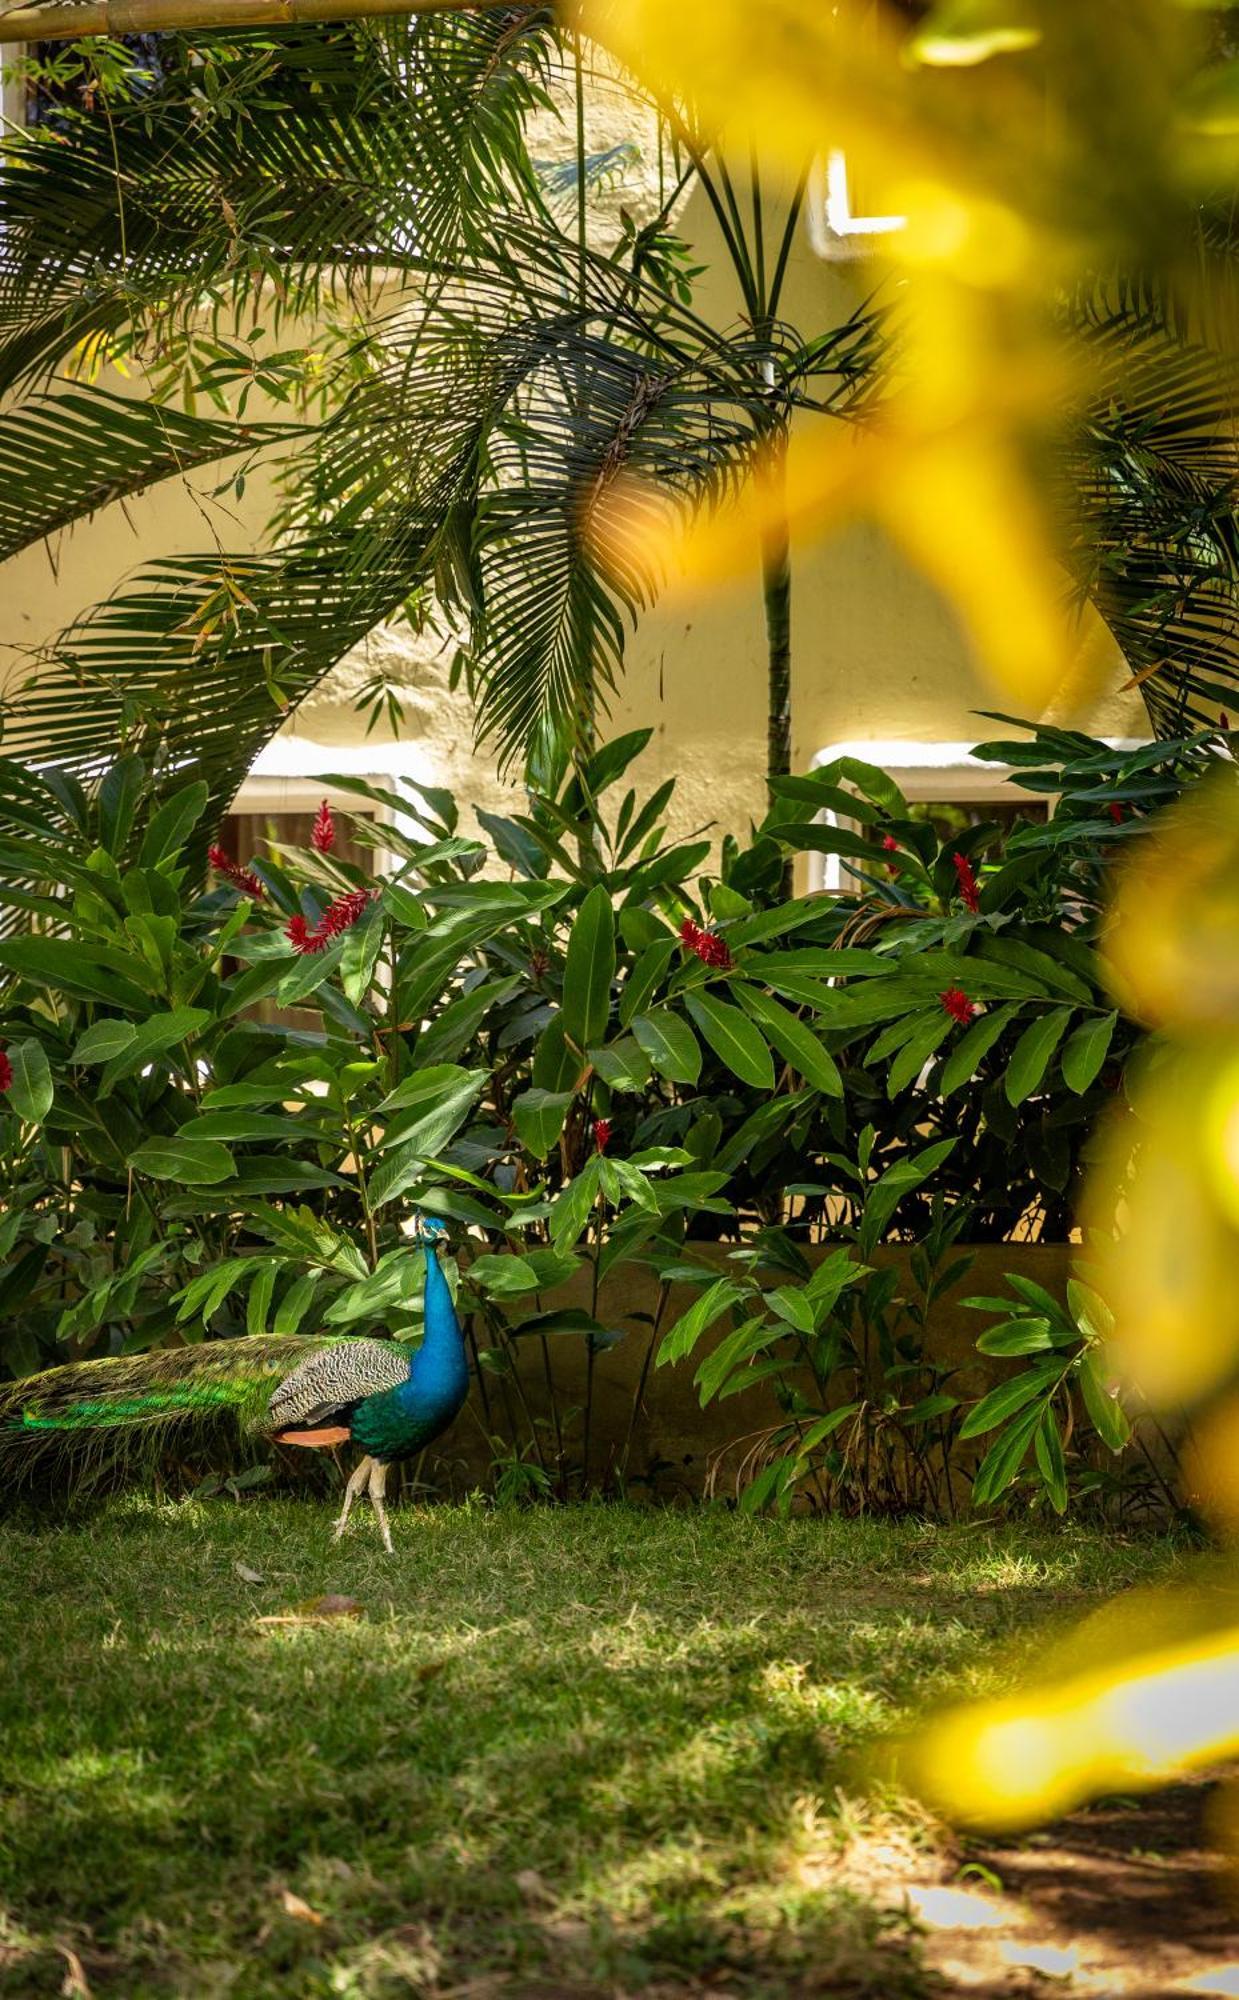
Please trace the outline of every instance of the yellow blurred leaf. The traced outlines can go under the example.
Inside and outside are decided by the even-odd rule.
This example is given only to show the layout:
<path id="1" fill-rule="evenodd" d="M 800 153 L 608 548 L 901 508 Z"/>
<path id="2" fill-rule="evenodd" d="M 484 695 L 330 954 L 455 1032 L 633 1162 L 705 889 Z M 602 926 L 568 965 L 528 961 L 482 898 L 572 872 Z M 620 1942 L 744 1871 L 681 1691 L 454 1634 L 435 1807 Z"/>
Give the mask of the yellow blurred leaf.
<path id="1" fill-rule="evenodd" d="M 1153 1408 L 1190 1404 L 1222 1382 L 1239 1360 L 1239 1288 L 1233 1283 L 1239 1240 L 1219 1199 L 1203 1136 L 1200 1061 L 1184 1059 L 1168 1066 L 1139 1092 L 1139 1113 L 1112 1118 L 1095 1143 L 1082 1215 L 1096 1287 L 1115 1316 L 1108 1360 L 1126 1384 Z"/>
<path id="2" fill-rule="evenodd" d="M 911 50 L 924 63 L 944 65 L 970 65 L 1035 46 L 1041 39 L 1041 29 L 1027 0 L 940 0 L 912 35 Z"/>
<path id="3" fill-rule="evenodd" d="M 797 170 L 827 146 L 844 147 L 877 177 L 946 174 L 961 189 L 975 188 L 987 164 L 970 141 L 969 125 L 936 93 L 936 104 L 913 67 L 903 61 L 895 19 L 864 0 L 840 0 L 832 7 L 808 0 L 674 0 L 580 0 L 575 10 L 586 32 L 620 57 L 666 101 L 689 101 L 707 125 L 748 141 Z M 1044 110 L 1035 111 L 1036 93 L 1020 78 L 1001 79 L 1012 146 L 1017 142 L 1013 99 L 1025 105 L 1024 130 L 1044 132 Z"/>
<path id="4" fill-rule="evenodd" d="M 1196 1429 L 1186 1459 L 1184 1479 L 1186 1497 L 1209 1521 L 1233 1535 L 1239 1530 L 1239 1400 L 1231 1398 Z"/>
<path id="5" fill-rule="evenodd" d="M 995 1829 L 1016 1829 L 1061 1816 L 1092 1795 L 1155 1785 L 1183 1772 L 1221 1759 L 1239 1749 L 1239 1627 L 1232 1626 L 1151 1651 L 1133 1661 L 1119 1659 L 1011 1698 L 949 1711 L 929 1727 L 910 1755 L 909 1773 L 916 1788 L 935 1806 L 963 1819 Z"/>
<path id="6" fill-rule="evenodd" d="M 1005 698 L 1020 700 L 1031 713 L 1066 695 L 1079 670 L 1080 644 L 1065 610 L 1066 580 L 1052 553 L 1036 504 L 1014 455 L 989 423 L 955 427 L 942 435 L 917 436 L 883 420 L 856 430 L 824 421 L 790 440 L 784 482 L 759 473 L 714 514 L 672 521 L 627 479 L 618 480 L 594 504 L 591 532 L 596 555 L 612 572 L 630 561 L 668 564 L 681 589 L 750 578 L 761 541 L 786 521 L 794 545 L 819 537 L 860 514 L 876 520 L 953 605 L 973 645 L 979 663 Z"/>
<path id="7" fill-rule="evenodd" d="M 1113 986 L 1127 1008 L 1153 1025 L 1189 1029 L 1239 1024 L 1239 776 L 1229 767 L 1206 784 L 1195 788 L 1162 818 L 1158 828 L 1134 850 L 1122 873 L 1106 943 Z"/>

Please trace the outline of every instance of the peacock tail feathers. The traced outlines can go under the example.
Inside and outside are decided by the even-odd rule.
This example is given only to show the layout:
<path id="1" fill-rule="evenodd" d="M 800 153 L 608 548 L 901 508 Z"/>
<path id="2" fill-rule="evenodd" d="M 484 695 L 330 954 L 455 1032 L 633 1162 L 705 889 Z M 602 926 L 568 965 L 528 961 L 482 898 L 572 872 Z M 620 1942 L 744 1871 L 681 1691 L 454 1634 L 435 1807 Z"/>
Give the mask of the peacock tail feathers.
<path id="1" fill-rule="evenodd" d="M 256 1335 L 149 1353 L 78 1361 L 0 1387 L 0 1477 L 19 1481 L 36 1471 L 63 1472 L 79 1484 L 83 1475 L 122 1465 L 133 1472 L 154 1461 L 172 1437 L 206 1440 L 223 1426 L 250 1436 L 271 1430 L 271 1396 L 309 1360 L 333 1349 L 375 1345 L 345 1336 L 278 1336 Z"/>

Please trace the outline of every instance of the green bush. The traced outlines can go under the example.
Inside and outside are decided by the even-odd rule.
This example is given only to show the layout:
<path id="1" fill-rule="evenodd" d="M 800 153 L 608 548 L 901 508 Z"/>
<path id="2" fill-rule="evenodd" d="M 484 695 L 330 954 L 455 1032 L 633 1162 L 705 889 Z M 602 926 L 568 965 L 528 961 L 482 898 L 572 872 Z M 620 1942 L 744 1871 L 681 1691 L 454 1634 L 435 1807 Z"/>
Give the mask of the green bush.
<path id="1" fill-rule="evenodd" d="M 700 1285 L 699 1320 L 729 1319 L 730 1366 L 776 1377 L 770 1334 L 817 1335 L 830 1282 L 804 1264 L 813 1243 L 852 1241 L 860 1257 L 839 1276 L 845 1312 L 887 1310 L 862 1262 L 878 1242 L 1055 1232 L 1071 1212 L 1090 1120 L 1120 1079 L 1138 1031 L 1111 1008 L 1094 954 L 1109 855 L 1207 766 L 1217 747 L 1204 737 L 1120 755 L 1086 738 L 1042 730 L 1030 742 L 982 748 L 1019 764 L 1026 784 L 1059 800 L 1049 824 L 935 833 L 882 773 L 852 760 L 778 785 L 773 810 L 745 844 L 728 838 L 713 872 L 707 839 L 666 844 L 670 783 L 642 801 L 624 778 L 648 731 L 604 747 L 567 783 L 510 818 L 478 813 L 484 840 L 461 834 L 454 800 L 430 787 L 351 788 L 401 816 L 397 826 L 354 815 L 353 834 L 395 858 L 375 879 L 336 857 L 328 834 L 311 850 L 236 859 L 203 889 L 205 787 L 153 781 L 135 757 L 122 758 L 90 794 L 64 775 L 0 768 L 13 832 L 0 849 L 9 927 L 0 942 L 0 1036 L 13 1072 L 0 1122 L 6 1204 L 0 1228 L 0 1360 L 14 1373 L 80 1354 L 267 1329 L 415 1329 L 420 1281 L 401 1226 L 415 1203 L 458 1224 L 458 1293 L 483 1374 L 511 1390 L 488 1405 L 505 1491 L 563 1490 L 590 1477 L 588 1407 L 567 1443 L 557 1414 L 553 1452 L 520 1399 L 518 1343 L 538 1339 L 551 1377 L 556 1342 L 585 1341 L 590 1364 L 621 1336 L 605 1306 L 628 1267 Z M 815 848 L 840 853 L 854 885 L 841 897 L 781 898 L 786 855 Z M 729 1239 L 748 1262 L 725 1298 L 694 1244 Z M 930 1357 L 904 1355 L 900 1410 L 942 1395 Z M 563 1287 L 585 1274 L 593 1309 L 563 1303 Z M 802 1484 L 763 1469 L 762 1498 Z M 922 1416 L 949 1449 L 945 1407 Z M 665 1354 L 694 1344 L 681 1324 Z M 914 1479 L 906 1504 L 934 1504 Z"/>

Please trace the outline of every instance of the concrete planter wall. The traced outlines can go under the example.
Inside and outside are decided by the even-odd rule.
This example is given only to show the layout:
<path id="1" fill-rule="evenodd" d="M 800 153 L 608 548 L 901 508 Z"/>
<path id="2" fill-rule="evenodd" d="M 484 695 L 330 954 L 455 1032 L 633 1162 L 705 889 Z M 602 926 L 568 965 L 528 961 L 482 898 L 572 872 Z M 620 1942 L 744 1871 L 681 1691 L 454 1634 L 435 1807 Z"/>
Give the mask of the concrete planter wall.
<path id="1" fill-rule="evenodd" d="M 710 1481 L 720 1493 L 734 1492 L 736 1472 L 751 1440 L 779 1420 L 780 1412 L 767 1384 L 701 1408 L 693 1377 L 701 1360 L 723 1336 L 727 1321 L 705 1336 L 689 1362 L 648 1371 L 627 1465 L 627 1486 L 665 1498 L 700 1496 Z M 970 1271 L 933 1306 L 930 1346 L 933 1358 L 961 1369 L 958 1392 L 972 1397 L 1011 1370 L 1012 1364 L 976 1356 L 975 1339 L 986 1323 L 983 1315 L 962 1306 L 964 1296 L 1005 1293 L 1004 1275 L 1013 1271 L 1028 1275 L 1062 1298 L 1071 1267 L 1071 1245 L 988 1243 L 960 1248 L 974 1257 Z M 628 1271 L 602 1286 L 598 1318 L 625 1332 L 619 1345 L 595 1357 L 589 1462 L 595 1483 L 624 1462 L 634 1402 L 649 1348 L 659 1289 L 649 1273 Z M 541 1342 L 532 1339 L 519 1344 L 519 1382 L 505 1393 L 498 1379 L 488 1376 L 492 1431 L 506 1437 L 516 1434 L 528 1438 L 524 1413 L 550 1421 L 552 1413 Z M 486 1478 L 494 1456 L 486 1416 L 475 1385 L 469 1405 L 426 1474 L 459 1490 Z M 569 1461 L 579 1462 L 589 1363 L 581 1337 L 561 1334 L 548 1342 L 553 1383 Z M 693 1302 L 694 1288 L 674 1286 L 662 1319 L 666 1328 Z M 554 1305 L 589 1306 L 588 1284 L 579 1281 L 555 1294 Z M 908 1267 L 911 1246 L 881 1246 L 871 1261 Z M 726 1247 L 708 1256 L 721 1270 L 727 1267 Z M 815 1263 L 827 1252 L 809 1253 Z"/>

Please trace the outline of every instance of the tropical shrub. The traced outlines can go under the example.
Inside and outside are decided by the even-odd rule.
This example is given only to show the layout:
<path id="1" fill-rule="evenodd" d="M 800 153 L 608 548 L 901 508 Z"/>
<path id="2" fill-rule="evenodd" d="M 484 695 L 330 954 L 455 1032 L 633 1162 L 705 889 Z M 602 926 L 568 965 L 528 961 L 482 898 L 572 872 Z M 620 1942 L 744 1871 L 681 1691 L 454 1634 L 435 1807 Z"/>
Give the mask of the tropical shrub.
<path id="1" fill-rule="evenodd" d="M 815 1490 L 862 1504 L 925 1505 L 962 1421 L 917 1331 L 916 1312 L 862 1267 L 881 1241 L 925 1239 L 926 1277 L 958 1236 L 1046 1232 L 1068 1214 L 1089 1119 L 1120 1078 L 1138 1030 L 1116 1016 L 1093 958 L 1107 857 L 1217 754 L 1209 738 L 1127 754 L 1053 731 L 999 750 L 1060 803 L 1048 824 L 938 838 L 881 773 L 854 761 L 781 784 L 767 820 L 708 871 L 708 841 L 665 842 L 669 783 L 643 801 L 624 776 L 648 735 L 636 732 L 509 817 L 478 814 L 485 840 L 468 837 L 446 792 L 407 784 L 388 792 L 358 782 L 354 835 L 382 852 L 375 877 L 338 857 L 330 812 L 307 850 L 214 859 L 212 886 L 201 888 L 206 786 L 154 787 L 137 758 L 123 757 L 89 795 L 71 780 L 3 767 L 13 832 L 0 849 L 10 930 L 0 940 L 4 1211 L 0 1230 L 3 1363 L 22 1371 L 77 1353 L 268 1328 L 416 1328 L 418 1279 L 402 1225 L 413 1202 L 458 1225 L 458 1293 L 478 1363 L 482 1413 L 509 1491 L 564 1491 L 589 1476 L 594 1363 L 620 1337 L 625 1273 L 653 1271 L 660 1281 L 647 1355 L 687 1353 L 710 1320 L 729 1319 L 715 1394 L 741 1372 L 776 1385 L 790 1430 L 774 1427 L 757 1497 Z M 556 1344 L 584 1342 L 589 1370 L 583 1410 L 531 1415 L 518 1359 L 533 1343 L 554 1390 Z M 728 1241 L 748 1264 L 688 1329 L 662 1324 L 672 1284 L 717 1285 L 704 1246 Z M 815 847 L 841 853 L 855 885 L 841 897 L 781 896 L 786 855 Z M 809 1343 L 818 1404 L 788 1402 L 788 1344 Z M 804 1263 L 814 1245 L 854 1242 L 836 1293 Z M 823 1399 L 849 1368 L 866 1416 L 849 1431 Z M 757 1264 L 774 1256 L 802 1303 L 758 1298 Z M 865 1373 L 873 1353 L 900 1376 L 894 1402 Z M 768 1472 L 795 1432 L 797 1472 Z"/>
<path id="2" fill-rule="evenodd" d="M 855 887 L 837 900 L 834 963 L 847 978 L 822 1020 L 846 1090 L 833 1125 L 843 1145 L 804 1191 L 809 1215 L 827 1222 L 838 1199 L 840 1174 L 862 1204 L 866 1182 L 918 1140 L 955 1139 L 925 1193 L 901 1205 L 900 1223 L 915 1233 L 928 1226 L 933 1194 L 971 1203 L 969 1231 L 974 1240 L 1066 1239 L 1074 1222 L 1088 1137 L 1100 1110 L 1118 1089 L 1141 1028 L 1118 1012 L 1096 950 L 1106 905 L 1107 870 L 1115 855 L 1140 836 L 1151 815 L 1201 778 L 1226 748 L 1217 732 L 1123 751 L 1076 732 L 1041 728 L 1025 739 L 984 742 L 973 755 L 1011 765 L 1029 795 L 1053 800 L 1052 817 L 1007 828 L 991 820 L 942 836 L 910 807 L 884 774 L 836 767 L 777 784 L 781 800 L 806 815 L 814 809 L 845 815 L 852 826 L 788 825 L 777 836 L 838 855 Z M 876 1133 L 861 1177 L 848 1138 L 868 1122 Z"/>
<path id="3" fill-rule="evenodd" d="M 952 1460 L 964 1399 L 949 1385 L 957 1370 L 934 1355 L 929 1323 L 934 1304 L 971 1268 L 971 1257 L 951 1254 L 969 1214 L 963 1205 L 947 1216 L 939 1199 L 928 1238 L 909 1258 L 910 1294 L 900 1294 L 904 1275 L 894 1263 L 877 1270 L 855 1256 L 872 1254 L 897 1195 L 878 1187 L 852 1237 L 813 1268 L 786 1232 L 764 1231 L 750 1248 L 734 1253 L 734 1275 L 695 1274 L 701 1294 L 667 1333 L 658 1352 L 659 1366 L 689 1358 L 708 1327 L 727 1311 L 736 1323 L 699 1363 L 694 1377 L 702 1407 L 766 1381 L 781 1415 L 747 1444 L 737 1475 L 742 1507 L 753 1512 L 771 1502 L 785 1510 L 796 1498 L 833 1510 L 954 1515 L 960 1498 L 953 1483 Z M 940 1146 L 909 1158 L 903 1185 L 919 1187 L 932 1177 Z M 771 1268 L 783 1282 L 763 1290 L 759 1274 Z M 691 1267 L 674 1272 L 683 1282 Z"/>
<path id="4" fill-rule="evenodd" d="M 1078 1448 L 1081 1433 L 1113 1455 L 1121 1453 L 1132 1438 L 1132 1426 L 1121 1404 L 1107 1387 L 1099 1350 L 1114 1324 L 1108 1308 L 1096 1292 L 1076 1279 L 1068 1280 L 1066 1306 L 1025 1274 L 1008 1275 L 1011 1297 L 972 1297 L 963 1303 L 981 1313 L 1002 1315 L 977 1338 L 977 1350 L 985 1355 L 1027 1358 L 1029 1366 L 995 1386 L 970 1409 L 961 1427 L 961 1438 L 994 1437 L 974 1475 L 973 1498 L 978 1505 L 996 1501 L 1020 1476 L 1032 1454 L 1032 1475 L 1039 1481 L 1056 1512 L 1066 1511 L 1069 1495 L 1069 1451 L 1075 1442 L 1075 1487 L 1079 1493 L 1103 1491 L 1108 1483 L 1105 1469 Z"/>

